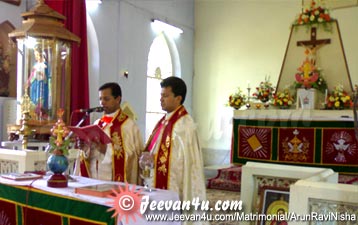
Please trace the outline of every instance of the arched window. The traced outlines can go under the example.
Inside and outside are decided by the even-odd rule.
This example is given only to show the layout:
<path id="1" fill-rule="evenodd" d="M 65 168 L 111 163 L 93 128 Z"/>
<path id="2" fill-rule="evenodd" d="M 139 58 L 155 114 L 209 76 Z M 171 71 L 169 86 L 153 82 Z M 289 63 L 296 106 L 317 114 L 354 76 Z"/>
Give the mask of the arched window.
<path id="1" fill-rule="evenodd" d="M 163 79 L 173 75 L 173 68 L 172 59 L 167 41 L 164 33 L 160 33 L 153 41 L 149 51 L 147 67 L 147 86 L 146 125 L 145 138 L 148 139 L 154 127 L 159 120 L 165 113 L 161 108 L 160 99 L 161 92 L 160 83 Z"/>

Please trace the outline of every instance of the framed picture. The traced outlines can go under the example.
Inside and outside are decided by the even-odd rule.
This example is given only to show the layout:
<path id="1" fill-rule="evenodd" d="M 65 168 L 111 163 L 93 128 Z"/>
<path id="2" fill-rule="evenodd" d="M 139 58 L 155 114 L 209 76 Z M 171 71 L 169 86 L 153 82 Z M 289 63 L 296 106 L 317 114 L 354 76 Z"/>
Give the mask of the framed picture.
<path id="1" fill-rule="evenodd" d="M 260 204 L 261 208 L 260 214 L 272 215 L 283 215 L 288 212 L 289 194 L 289 189 L 287 188 L 269 187 L 264 187 L 262 192 L 261 193 L 261 200 Z M 281 221 L 279 216 L 276 216 L 277 219 L 278 220 L 274 219 L 270 221 L 260 221 L 259 224 L 262 225 L 287 225 L 287 221 L 282 220 Z"/>
<path id="2" fill-rule="evenodd" d="M 9 39 L 8 34 L 15 29 L 13 25 L 8 21 L 3 21 L 5 22 L 0 23 L 0 96 L 5 97 L 16 97 L 16 80 L 17 74 L 16 76 L 17 64 L 17 50 L 16 45 L 11 43 Z"/>
<path id="3" fill-rule="evenodd" d="M 14 5 L 18 5 L 17 6 L 21 4 L 21 0 L 0 0 L 1 1 L 9 3 Z"/>

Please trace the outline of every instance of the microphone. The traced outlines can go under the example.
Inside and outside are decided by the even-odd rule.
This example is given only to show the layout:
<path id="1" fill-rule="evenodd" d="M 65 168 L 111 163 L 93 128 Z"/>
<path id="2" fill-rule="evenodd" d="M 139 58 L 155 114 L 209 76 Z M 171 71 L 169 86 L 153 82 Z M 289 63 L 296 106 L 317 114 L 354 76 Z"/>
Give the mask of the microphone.
<path id="1" fill-rule="evenodd" d="M 94 108 L 82 109 L 78 109 L 74 111 L 77 112 L 84 112 L 88 113 L 97 112 L 103 112 L 104 110 L 104 108 L 102 107 L 92 107 Z"/>

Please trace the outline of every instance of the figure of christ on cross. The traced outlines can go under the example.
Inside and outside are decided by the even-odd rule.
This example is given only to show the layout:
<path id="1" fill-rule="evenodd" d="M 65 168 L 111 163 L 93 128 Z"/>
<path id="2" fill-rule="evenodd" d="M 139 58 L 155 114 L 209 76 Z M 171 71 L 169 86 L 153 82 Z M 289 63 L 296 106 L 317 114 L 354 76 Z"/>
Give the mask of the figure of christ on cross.
<path id="1" fill-rule="evenodd" d="M 331 43 L 331 39 L 323 39 L 317 40 L 317 31 L 316 27 L 312 27 L 311 29 L 310 40 L 303 41 L 299 41 L 297 42 L 297 46 L 302 46 L 306 48 L 305 54 L 307 55 L 307 58 L 310 54 L 313 65 L 315 65 L 316 61 L 316 51 L 321 47 L 326 44 L 330 44 Z"/>

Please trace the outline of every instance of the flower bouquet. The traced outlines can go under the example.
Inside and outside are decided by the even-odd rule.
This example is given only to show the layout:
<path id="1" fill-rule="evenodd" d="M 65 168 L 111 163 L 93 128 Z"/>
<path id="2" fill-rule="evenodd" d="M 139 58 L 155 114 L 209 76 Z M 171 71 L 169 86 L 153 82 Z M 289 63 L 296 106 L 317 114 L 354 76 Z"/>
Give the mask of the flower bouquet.
<path id="1" fill-rule="evenodd" d="M 343 85 L 339 85 L 334 88 L 334 90 L 330 93 L 332 94 L 327 95 L 326 100 L 326 108 L 329 109 L 341 109 L 350 108 L 353 104 L 353 102 L 351 96 L 343 89 Z"/>
<path id="2" fill-rule="evenodd" d="M 287 109 L 291 107 L 294 102 L 294 98 L 293 97 L 290 93 L 288 89 L 284 89 L 282 92 L 278 91 L 273 95 L 273 105 L 276 106 L 277 106 L 283 109 Z"/>
<path id="3" fill-rule="evenodd" d="M 302 10 L 301 14 L 299 14 L 294 23 L 299 25 L 308 24 L 321 23 L 330 22 L 332 19 L 329 14 L 329 10 L 322 5 L 318 4 L 317 4 L 315 0 L 312 0 L 309 8 Z"/>
<path id="4" fill-rule="evenodd" d="M 270 101 L 268 100 L 272 99 L 272 94 L 273 94 L 275 89 L 273 87 L 271 82 L 269 82 L 269 79 L 265 78 L 265 81 L 260 82 L 259 86 L 257 87 L 256 88 L 256 92 L 254 93 L 253 94 L 254 97 L 264 103 Z"/>
<path id="5" fill-rule="evenodd" d="M 229 98 L 228 105 L 233 108 L 238 109 L 246 103 L 247 99 L 246 95 L 244 94 L 240 88 L 238 88 L 236 92 L 230 95 Z"/>

